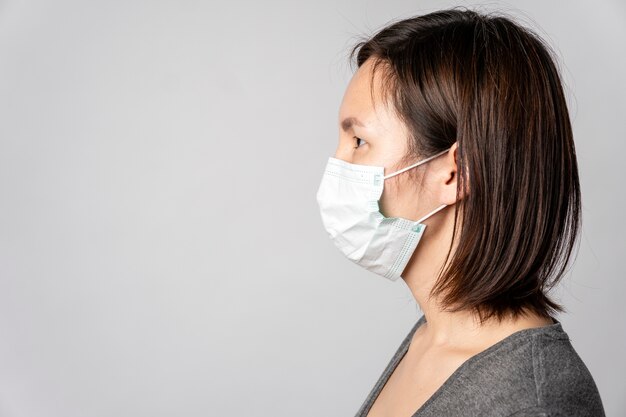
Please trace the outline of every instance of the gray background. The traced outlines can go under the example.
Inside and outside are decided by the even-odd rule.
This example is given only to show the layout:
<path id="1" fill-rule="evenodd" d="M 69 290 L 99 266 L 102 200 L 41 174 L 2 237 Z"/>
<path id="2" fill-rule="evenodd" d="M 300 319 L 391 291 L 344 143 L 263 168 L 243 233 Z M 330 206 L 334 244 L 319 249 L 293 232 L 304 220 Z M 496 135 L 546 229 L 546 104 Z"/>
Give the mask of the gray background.
<path id="1" fill-rule="evenodd" d="M 190 1 L 3 1 L 0 9 L 0 417 L 169 416 L 353 416 L 420 312 L 403 280 L 392 283 L 349 262 L 332 245 L 321 225 L 315 195 L 326 160 L 336 149 L 338 108 L 351 72 L 346 60 L 347 49 L 359 38 L 392 20 L 458 4 L 508 12 L 538 30 L 558 51 L 573 121 L 581 175 L 584 227 L 577 261 L 555 295 L 570 311 L 559 318 L 597 382 L 609 416 L 626 414 L 626 338 L 623 260 L 626 242 L 624 182 L 626 69 L 626 7 L 623 1 L 539 1 L 478 3 L 439 1 L 212 2 Z"/>

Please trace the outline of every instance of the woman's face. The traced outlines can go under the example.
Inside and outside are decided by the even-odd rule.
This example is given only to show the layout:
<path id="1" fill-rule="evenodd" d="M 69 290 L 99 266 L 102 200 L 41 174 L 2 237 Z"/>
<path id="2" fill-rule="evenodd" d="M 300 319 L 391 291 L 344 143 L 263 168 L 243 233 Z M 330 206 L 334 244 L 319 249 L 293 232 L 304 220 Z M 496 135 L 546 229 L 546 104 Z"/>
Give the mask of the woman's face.
<path id="1" fill-rule="evenodd" d="M 373 85 L 370 83 L 372 67 L 372 60 L 368 59 L 353 76 L 346 90 L 339 110 L 339 143 L 334 157 L 354 164 L 382 166 L 386 175 L 405 167 L 398 165 L 407 152 L 408 133 L 404 124 L 393 111 L 393 105 L 385 106 L 380 94 L 380 73 L 376 74 Z M 436 203 L 433 194 L 428 192 L 429 178 L 428 173 L 439 158 L 436 158 L 413 169 L 421 172 L 422 179 L 418 197 L 418 185 L 411 181 L 408 171 L 385 180 L 382 196 L 379 203 L 380 210 L 386 217 L 402 217 L 414 221 L 436 208 L 441 203 Z"/>

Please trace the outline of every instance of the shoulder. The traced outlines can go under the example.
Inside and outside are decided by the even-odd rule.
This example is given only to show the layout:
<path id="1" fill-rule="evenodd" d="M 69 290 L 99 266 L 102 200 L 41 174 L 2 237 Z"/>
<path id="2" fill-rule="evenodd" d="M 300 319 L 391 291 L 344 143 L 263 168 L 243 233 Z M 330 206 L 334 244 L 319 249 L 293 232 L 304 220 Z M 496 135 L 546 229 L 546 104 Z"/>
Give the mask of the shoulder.
<path id="1" fill-rule="evenodd" d="M 517 333 L 502 345 L 500 349 L 495 349 L 492 356 L 477 371 L 482 383 L 486 383 L 485 376 L 491 374 L 499 388 L 494 385 L 492 389 L 499 390 L 501 395 L 506 395 L 515 400 L 508 404 L 509 417 L 540 416 L 566 416 L 570 417 L 583 416 L 591 416 L 604 417 L 605 415 L 599 392 L 591 373 L 574 348 L 568 335 L 563 329 L 559 321 L 555 325 L 525 330 Z M 497 370 L 489 369 L 495 364 L 499 366 Z"/>
<path id="2" fill-rule="evenodd" d="M 567 415 L 572 416 L 584 415 L 591 416 L 605 416 L 599 392 L 593 377 L 588 368 L 573 346 L 566 332 L 559 325 L 556 333 L 539 333 L 533 338 L 532 351 L 534 378 L 539 403 L 545 405 L 551 416 Z"/>

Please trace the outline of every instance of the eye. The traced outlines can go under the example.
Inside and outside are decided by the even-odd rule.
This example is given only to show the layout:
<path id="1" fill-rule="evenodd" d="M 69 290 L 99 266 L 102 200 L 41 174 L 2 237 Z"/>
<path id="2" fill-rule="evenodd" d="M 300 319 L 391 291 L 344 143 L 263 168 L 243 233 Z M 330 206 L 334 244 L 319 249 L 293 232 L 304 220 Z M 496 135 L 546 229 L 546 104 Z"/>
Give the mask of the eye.
<path id="1" fill-rule="evenodd" d="M 355 136 L 353 137 L 356 141 L 356 146 L 354 148 L 356 149 L 360 147 L 360 145 L 367 143 L 367 142 L 362 139 Z"/>

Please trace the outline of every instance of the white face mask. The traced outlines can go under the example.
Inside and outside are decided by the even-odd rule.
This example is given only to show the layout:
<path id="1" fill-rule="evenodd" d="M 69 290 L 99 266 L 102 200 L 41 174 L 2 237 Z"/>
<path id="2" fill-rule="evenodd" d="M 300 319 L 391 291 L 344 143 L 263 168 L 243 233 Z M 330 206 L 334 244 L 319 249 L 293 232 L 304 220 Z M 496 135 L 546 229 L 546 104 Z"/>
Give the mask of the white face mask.
<path id="1" fill-rule="evenodd" d="M 352 164 L 333 157 L 329 158 L 317 195 L 322 221 L 331 239 L 337 247 L 347 258 L 366 269 L 393 281 L 397 280 L 409 261 L 427 226 L 421 222 L 447 206 L 442 205 L 417 221 L 394 217 L 386 217 L 380 212 L 378 203 L 383 191 L 384 180 L 427 162 L 442 154 L 447 153 L 448 149 L 393 173 L 385 176 L 383 167 Z"/>

